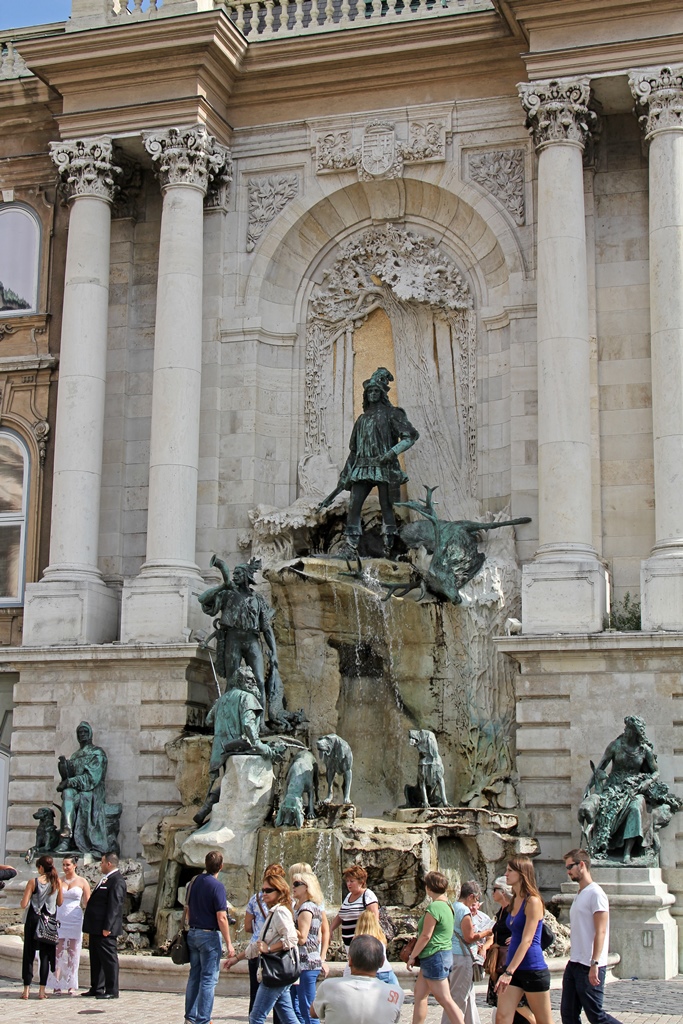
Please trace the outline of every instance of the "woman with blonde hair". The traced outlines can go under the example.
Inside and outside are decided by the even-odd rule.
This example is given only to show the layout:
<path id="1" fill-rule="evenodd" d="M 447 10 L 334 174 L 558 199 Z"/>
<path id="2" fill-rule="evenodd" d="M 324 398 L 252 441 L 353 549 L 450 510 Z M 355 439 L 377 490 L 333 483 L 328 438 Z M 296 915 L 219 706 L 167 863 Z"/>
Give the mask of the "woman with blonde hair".
<path id="1" fill-rule="evenodd" d="M 513 899 L 506 922 L 511 932 L 511 936 L 505 969 L 498 979 L 495 989 L 498 999 L 497 1024 L 513 1024 L 514 1015 L 524 995 L 538 1024 L 553 1024 L 550 997 L 550 973 L 543 955 L 540 942 L 544 912 L 544 904 L 537 886 L 533 864 L 527 856 L 516 856 L 509 861 L 505 874 L 505 878 L 513 893 Z"/>
<path id="2" fill-rule="evenodd" d="M 387 938 L 375 914 L 370 910 L 366 910 L 359 916 L 354 937 L 362 935 L 369 935 L 379 940 L 384 948 L 384 961 L 381 967 L 377 972 L 377 978 L 389 985 L 398 985 L 398 980 L 386 957 Z M 344 976 L 351 973 L 348 964 L 344 972 Z"/>
<path id="3" fill-rule="evenodd" d="M 28 999 L 33 976 L 34 963 L 36 952 L 39 956 L 39 999 L 47 998 L 45 990 L 50 969 L 54 972 L 56 964 L 56 943 L 42 940 L 37 936 L 37 930 L 41 916 L 56 919 L 57 907 L 62 905 L 62 885 L 51 856 L 43 855 L 36 860 L 37 877 L 27 882 L 20 904 L 21 908 L 28 910 L 24 927 L 24 938 L 22 968 L 23 991 L 20 998 Z"/>
<path id="4" fill-rule="evenodd" d="M 314 1001 L 317 980 L 320 974 L 327 975 L 328 969 L 325 961 L 330 938 L 329 924 L 323 908 L 323 895 L 317 878 L 313 872 L 301 870 L 302 865 L 295 865 L 290 870 L 292 874 L 292 888 L 294 899 L 294 919 L 299 939 L 299 949 L 301 965 L 301 974 L 298 986 L 292 986 L 291 993 L 294 1010 L 301 1024 L 310 1024 L 310 1007 Z"/>
<path id="5" fill-rule="evenodd" d="M 243 959 L 256 959 L 262 954 L 297 948 L 299 939 L 294 925 L 291 908 L 292 898 L 284 873 L 266 872 L 260 894 L 268 914 L 258 939 L 253 939 L 242 954 L 230 956 L 224 965 L 228 970 Z M 293 1010 L 290 992 L 291 984 L 272 987 L 260 983 L 249 1016 L 249 1024 L 263 1024 L 271 1010 L 276 1007 L 282 1024 L 300 1024 Z"/>

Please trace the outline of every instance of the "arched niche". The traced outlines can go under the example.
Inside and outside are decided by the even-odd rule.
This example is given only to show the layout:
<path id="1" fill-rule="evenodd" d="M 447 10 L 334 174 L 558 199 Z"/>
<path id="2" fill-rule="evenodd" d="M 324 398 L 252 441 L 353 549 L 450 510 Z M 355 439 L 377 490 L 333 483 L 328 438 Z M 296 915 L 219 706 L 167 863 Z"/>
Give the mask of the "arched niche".
<path id="1" fill-rule="evenodd" d="M 0 607 L 22 604 L 26 574 L 27 534 L 31 461 L 28 448 L 23 439 L 12 430 L 0 427 Z"/>

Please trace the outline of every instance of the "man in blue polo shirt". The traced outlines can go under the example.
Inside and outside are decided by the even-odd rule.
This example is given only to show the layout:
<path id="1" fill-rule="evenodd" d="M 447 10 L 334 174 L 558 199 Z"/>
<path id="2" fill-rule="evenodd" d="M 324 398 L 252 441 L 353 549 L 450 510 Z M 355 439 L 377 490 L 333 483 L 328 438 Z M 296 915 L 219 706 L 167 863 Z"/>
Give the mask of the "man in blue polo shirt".
<path id="1" fill-rule="evenodd" d="M 210 1024 L 213 1007 L 215 988 L 218 982 L 222 949 L 221 934 L 225 941 L 229 956 L 235 955 L 228 924 L 226 892 L 217 876 L 223 865 L 223 855 L 218 851 L 210 851 L 205 858 L 205 873 L 196 876 L 188 886 L 185 913 L 189 929 L 187 938 L 190 955 L 190 970 L 185 997 L 185 1024 Z"/>

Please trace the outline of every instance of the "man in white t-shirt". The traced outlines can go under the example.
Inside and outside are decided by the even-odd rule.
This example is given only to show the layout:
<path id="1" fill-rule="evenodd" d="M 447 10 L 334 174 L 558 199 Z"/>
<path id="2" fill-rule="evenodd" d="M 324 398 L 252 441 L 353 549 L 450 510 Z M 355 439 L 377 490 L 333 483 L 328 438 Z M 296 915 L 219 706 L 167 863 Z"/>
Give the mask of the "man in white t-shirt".
<path id="1" fill-rule="evenodd" d="M 351 976 L 325 980 L 319 986 L 314 1003 L 310 1008 L 310 1018 L 324 1020 L 328 1024 L 395 1024 L 399 1021 L 404 994 L 400 986 L 390 985 L 377 979 L 376 974 L 384 960 L 384 947 L 376 938 L 366 935 L 355 937 L 349 945 L 348 954 Z"/>
<path id="2" fill-rule="evenodd" d="M 570 880 L 578 883 L 579 890 L 570 910 L 571 947 L 569 960 L 563 978 L 561 1005 L 561 1024 L 579 1024 L 580 1014 L 583 1009 L 590 1024 L 621 1024 L 603 1009 L 604 986 L 609 946 L 609 902 L 602 888 L 592 880 L 590 872 L 591 861 L 588 853 L 582 849 L 575 849 L 564 855 L 565 865 Z"/>

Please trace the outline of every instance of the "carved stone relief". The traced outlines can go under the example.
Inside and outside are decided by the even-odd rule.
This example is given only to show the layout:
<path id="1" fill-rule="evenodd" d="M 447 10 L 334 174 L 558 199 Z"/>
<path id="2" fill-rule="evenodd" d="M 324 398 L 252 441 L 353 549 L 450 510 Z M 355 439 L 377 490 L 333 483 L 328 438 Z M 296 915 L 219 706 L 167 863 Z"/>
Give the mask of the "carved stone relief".
<path id="1" fill-rule="evenodd" d="M 246 247 L 248 252 L 252 252 L 267 226 L 299 192 L 299 177 L 296 173 L 288 175 L 275 175 L 248 179 L 248 196 L 249 216 Z"/>
<path id="2" fill-rule="evenodd" d="M 359 180 L 388 179 L 401 177 L 405 163 L 435 162 L 446 160 L 446 121 L 436 118 L 424 118 L 399 125 L 392 121 L 374 120 L 362 127 L 358 126 L 336 130 L 319 131 L 316 138 L 316 169 L 318 174 L 357 169 Z"/>
<path id="3" fill-rule="evenodd" d="M 645 113 L 638 120 L 645 132 L 646 139 L 650 138 L 657 130 L 683 129 L 683 65 L 650 68 L 634 71 L 629 74 L 629 85 L 638 107 L 647 109 Z"/>
<path id="4" fill-rule="evenodd" d="M 481 185 L 505 207 L 512 216 L 516 224 L 523 225 L 525 221 L 525 197 L 524 193 L 525 179 L 524 171 L 525 153 L 524 149 L 505 149 L 470 153 L 467 160 L 470 179 Z"/>
<path id="5" fill-rule="evenodd" d="M 454 261 L 438 248 L 436 240 L 392 225 L 367 230 L 344 247 L 311 298 L 306 344 L 305 454 L 326 454 L 336 464 L 343 464 L 353 421 L 353 332 L 375 309 L 382 308 L 391 321 L 396 363 L 397 400 L 420 432 L 420 444 L 405 455 L 411 496 L 422 496 L 424 483 L 440 480 L 441 514 L 455 518 L 474 515 L 476 508 L 476 321 L 469 289 Z"/>
<path id="6" fill-rule="evenodd" d="M 590 81 L 588 77 L 578 77 L 538 81 L 518 85 L 520 99 L 527 116 L 527 126 L 537 148 L 553 143 L 572 142 L 584 147 L 597 123 L 597 115 L 588 108 L 590 97 Z"/>
<path id="7" fill-rule="evenodd" d="M 217 187 L 232 179 L 232 163 L 229 150 L 208 133 L 204 125 L 199 124 L 186 128 L 173 127 L 161 132 L 143 132 L 143 144 L 157 166 L 157 171 L 162 189 L 174 185 L 188 185 L 199 189 L 206 194 L 212 182 Z"/>
<path id="8" fill-rule="evenodd" d="M 70 200 L 79 196 L 90 196 L 113 202 L 117 191 L 116 179 L 122 172 L 112 162 L 113 147 L 111 139 L 107 137 L 77 139 L 50 144 L 50 155 L 58 170 L 63 189 Z"/>

